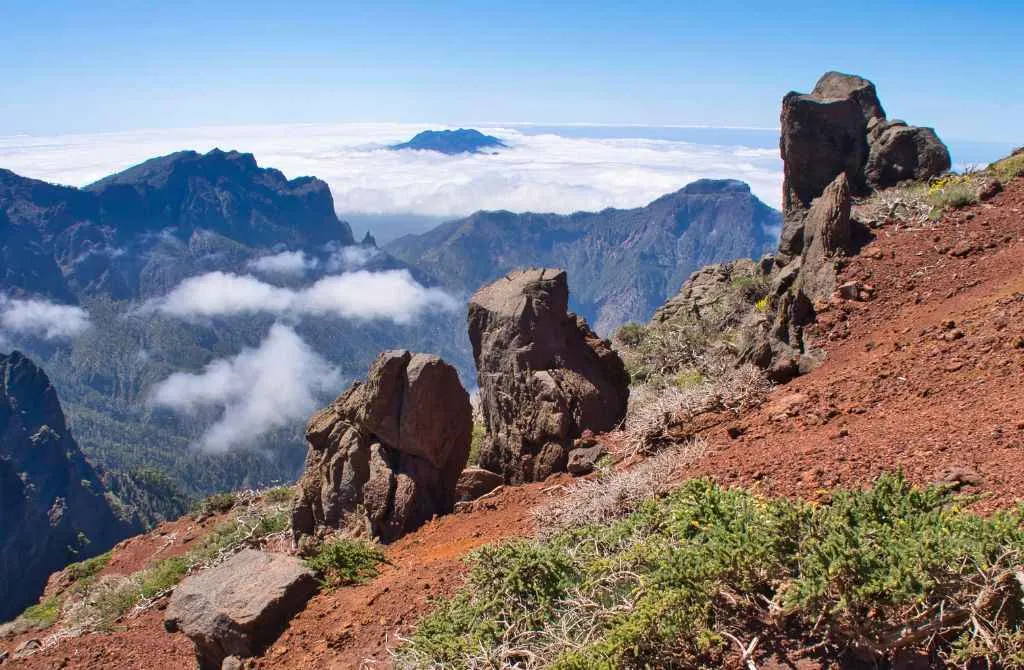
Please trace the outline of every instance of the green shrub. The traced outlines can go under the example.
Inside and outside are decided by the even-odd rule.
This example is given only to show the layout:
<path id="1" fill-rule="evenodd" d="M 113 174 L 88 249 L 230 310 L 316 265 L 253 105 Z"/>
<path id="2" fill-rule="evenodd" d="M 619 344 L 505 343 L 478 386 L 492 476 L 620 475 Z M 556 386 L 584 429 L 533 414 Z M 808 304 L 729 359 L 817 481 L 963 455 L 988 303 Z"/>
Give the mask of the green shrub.
<path id="1" fill-rule="evenodd" d="M 191 565 L 188 556 L 179 556 L 162 560 L 150 568 L 142 572 L 140 576 L 139 593 L 140 599 L 147 599 L 152 598 L 170 589 L 179 583 L 187 574 Z"/>
<path id="2" fill-rule="evenodd" d="M 639 345 L 643 339 L 645 328 L 642 324 L 632 322 L 622 325 L 614 336 L 615 340 L 625 346 L 630 347 L 635 347 Z"/>
<path id="3" fill-rule="evenodd" d="M 663 500 L 650 499 L 625 518 L 608 524 L 570 527 L 543 540 L 517 541 L 474 553 L 467 585 L 428 617 L 399 654 L 399 666 L 442 668 L 523 666 L 562 668 L 720 667 L 757 637 L 766 657 L 772 649 L 813 649 L 829 659 L 849 654 L 869 663 L 886 663 L 901 648 L 939 653 L 961 664 L 978 661 L 1012 668 L 1024 652 L 1023 587 L 1017 578 L 1024 549 L 1023 508 L 983 518 L 962 510 L 948 489 L 911 487 L 901 476 L 888 475 L 864 491 L 838 491 L 827 504 L 763 498 L 743 489 L 725 489 L 705 480 L 692 480 Z"/>
<path id="4" fill-rule="evenodd" d="M 309 556 L 305 561 L 308 567 L 318 574 L 323 585 L 331 588 L 364 582 L 376 576 L 378 565 L 386 560 L 380 549 L 364 541 L 345 538 L 337 538 L 326 542 L 319 546 L 313 555 Z"/>
<path id="5" fill-rule="evenodd" d="M 472 428 L 470 452 L 467 461 L 467 465 L 474 466 L 479 464 L 480 451 L 486 436 L 486 428 L 482 422 L 474 420 Z"/>
<path id="6" fill-rule="evenodd" d="M 233 493 L 218 493 L 210 496 L 198 502 L 195 508 L 196 515 L 204 515 L 221 514 L 229 512 L 235 505 L 237 501 L 237 495 Z"/>
<path id="7" fill-rule="evenodd" d="M 976 186 L 967 180 L 950 183 L 939 189 L 933 189 L 929 191 L 928 200 L 936 214 L 946 210 L 962 208 L 977 203 Z"/>
<path id="8" fill-rule="evenodd" d="M 90 582 L 101 571 L 106 567 L 112 556 L 112 551 L 108 551 L 97 556 L 69 565 L 65 570 L 72 581 L 79 583 Z"/>
<path id="9" fill-rule="evenodd" d="M 989 169 L 1001 181 L 1006 182 L 1018 177 L 1024 176 L 1024 149 L 1019 149 L 1011 155 L 991 165 Z"/>
<path id="10" fill-rule="evenodd" d="M 48 627 L 53 625 L 59 617 L 62 609 L 62 603 L 57 597 L 50 597 L 41 602 L 31 606 L 24 610 L 19 617 L 26 620 L 41 627 Z"/>
<path id="11" fill-rule="evenodd" d="M 273 504 L 282 504 L 291 502 L 295 495 L 295 488 L 290 486 L 279 486 L 268 490 L 262 495 L 265 502 Z"/>

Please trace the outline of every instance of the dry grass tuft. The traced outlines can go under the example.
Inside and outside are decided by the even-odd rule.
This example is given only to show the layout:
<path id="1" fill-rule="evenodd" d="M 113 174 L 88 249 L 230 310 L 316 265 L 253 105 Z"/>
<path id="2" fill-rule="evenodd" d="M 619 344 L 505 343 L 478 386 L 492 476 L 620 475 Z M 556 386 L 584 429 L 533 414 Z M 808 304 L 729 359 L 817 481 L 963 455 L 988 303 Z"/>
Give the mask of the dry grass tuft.
<path id="1" fill-rule="evenodd" d="M 772 387 L 761 370 L 752 365 L 746 364 L 736 368 L 727 368 L 715 371 L 715 376 L 686 386 L 661 387 L 644 385 L 631 388 L 630 404 L 623 427 L 625 448 L 616 455 L 624 457 L 653 454 L 680 437 L 695 434 L 701 427 L 694 422 L 700 416 L 724 411 L 738 413 L 760 405 Z"/>
<path id="2" fill-rule="evenodd" d="M 683 469 L 699 460 L 705 452 L 707 444 L 704 438 L 697 437 L 673 446 L 625 470 L 612 472 L 597 478 L 580 480 L 573 484 L 567 494 L 535 508 L 532 513 L 536 521 L 539 535 L 544 538 L 566 529 L 594 523 L 606 523 L 627 516 L 646 501 L 665 494 L 673 488 L 673 481 L 682 473 Z"/>

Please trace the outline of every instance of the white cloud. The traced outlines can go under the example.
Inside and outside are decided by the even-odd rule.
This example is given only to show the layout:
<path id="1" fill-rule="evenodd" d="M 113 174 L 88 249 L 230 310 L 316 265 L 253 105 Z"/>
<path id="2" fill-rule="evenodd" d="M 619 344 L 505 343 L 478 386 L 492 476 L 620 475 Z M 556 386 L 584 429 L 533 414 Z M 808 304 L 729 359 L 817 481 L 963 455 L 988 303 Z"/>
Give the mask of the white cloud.
<path id="1" fill-rule="evenodd" d="M 574 211 L 641 206 L 698 178 L 736 178 L 750 183 L 755 194 L 770 205 L 780 205 L 782 170 L 777 148 L 753 148 L 736 144 L 702 144 L 666 139 L 568 137 L 524 127 L 477 126 L 481 131 L 501 137 L 513 147 L 495 154 L 446 156 L 433 152 L 389 151 L 385 145 L 406 140 L 421 130 L 444 126 L 420 124 L 359 124 L 355 123 L 204 128 L 47 137 L 0 137 L 0 164 L 27 176 L 81 186 L 151 157 L 187 148 L 204 151 L 217 147 L 252 152 L 262 166 L 276 167 L 289 176 L 314 175 L 329 182 L 338 212 L 377 214 L 414 214 L 456 217 L 481 209 L 570 213 Z M 741 133 L 735 142 L 746 141 Z"/>
<path id="2" fill-rule="evenodd" d="M 357 270 L 365 266 L 372 260 L 381 254 L 380 250 L 375 247 L 356 245 L 347 245 L 343 246 L 332 243 L 328 243 L 324 249 L 330 253 L 325 266 L 328 272 L 334 273 Z"/>
<path id="3" fill-rule="evenodd" d="M 254 446 L 270 431 L 290 425 L 307 418 L 318 405 L 325 394 L 336 394 L 342 382 L 341 373 L 320 356 L 289 327 L 275 323 L 257 349 L 245 348 L 237 356 L 214 360 L 200 373 L 175 373 L 154 387 L 150 399 L 154 405 L 167 407 L 187 415 L 194 415 L 211 407 L 221 411 L 220 417 L 201 436 L 199 446 L 207 451 L 222 452 L 238 446 Z"/>
<path id="4" fill-rule="evenodd" d="M 247 275 L 238 275 L 218 271 L 186 279 L 166 296 L 149 302 L 145 307 L 184 318 L 206 318 L 259 312 L 296 318 L 308 315 L 331 316 L 361 320 L 383 319 L 401 324 L 410 322 L 426 310 L 434 308 L 447 310 L 456 308 L 459 303 L 451 296 L 438 288 L 426 288 L 415 281 L 407 270 L 391 270 L 379 272 L 361 270 L 322 278 L 308 287 L 293 289 L 274 286 Z"/>
<path id="5" fill-rule="evenodd" d="M 278 275 L 299 277 L 317 268 L 319 263 L 316 258 L 311 258 L 301 251 L 284 251 L 279 253 L 265 256 L 249 261 L 248 267 L 257 272 L 272 275 Z"/>
<path id="6" fill-rule="evenodd" d="M 40 299 L 15 299 L 0 295 L 0 327 L 10 333 L 35 336 L 49 339 L 72 338 L 89 328 L 89 315 L 83 308 L 72 305 L 63 305 Z"/>

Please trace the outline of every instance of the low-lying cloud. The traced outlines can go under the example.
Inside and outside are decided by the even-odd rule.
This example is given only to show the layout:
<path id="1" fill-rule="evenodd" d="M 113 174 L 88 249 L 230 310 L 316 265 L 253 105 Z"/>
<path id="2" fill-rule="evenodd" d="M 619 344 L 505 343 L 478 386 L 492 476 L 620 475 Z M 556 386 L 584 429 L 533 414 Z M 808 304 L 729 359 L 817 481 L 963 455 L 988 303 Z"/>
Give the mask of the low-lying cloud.
<path id="1" fill-rule="evenodd" d="M 309 416 L 325 395 L 337 393 L 342 382 L 341 373 L 317 353 L 290 328 L 279 323 L 273 325 L 258 348 L 245 348 L 237 356 L 214 360 L 199 373 L 175 373 L 154 387 L 150 397 L 150 403 L 190 416 L 213 409 L 220 412 L 219 418 L 204 432 L 199 441 L 200 449 L 221 453 L 236 447 L 258 446 L 268 432 L 298 423 Z"/>
<path id="2" fill-rule="evenodd" d="M 409 323 L 428 309 L 455 309 L 459 303 L 442 289 L 424 287 L 415 281 L 407 270 L 393 270 L 374 272 L 362 270 L 344 274 L 327 276 L 304 288 L 296 289 L 275 286 L 248 275 L 239 275 L 218 271 L 186 279 L 164 297 L 148 302 L 145 308 L 184 318 L 204 318 L 261 313 L 293 318 L 308 316 L 331 316 L 359 320 L 388 320 L 400 324 Z"/>
<path id="3" fill-rule="evenodd" d="M 10 334 L 35 336 L 45 339 L 71 339 L 89 328 L 89 317 L 87 311 L 77 306 L 60 304 L 41 299 L 16 299 L 0 294 L 0 329 Z"/>
<path id="4" fill-rule="evenodd" d="M 276 254 L 263 256 L 248 262 L 247 266 L 253 271 L 264 274 L 296 277 L 300 277 L 317 268 L 319 264 L 318 260 L 308 256 L 302 251 L 284 251 Z"/>
<path id="5" fill-rule="evenodd" d="M 313 175 L 328 181 L 339 213 L 404 214 L 459 217 L 480 209 L 568 213 L 576 211 L 641 206 L 698 178 L 736 178 L 747 182 L 761 199 L 777 208 L 781 198 L 782 168 L 777 146 L 750 146 L 749 134 L 724 132 L 701 142 L 635 137 L 583 137 L 521 126 L 478 125 L 478 129 L 505 139 L 512 148 L 493 154 L 449 156 L 427 151 L 390 151 L 385 146 L 408 139 L 421 130 L 444 126 L 423 124 L 353 123 L 203 128 L 47 137 L 0 137 L 0 164 L 21 174 L 60 183 L 81 186 L 154 156 L 189 148 L 204 152 L 216 147 L 252 152 L 262 166 L 277 167 L 290 177 Z"/>

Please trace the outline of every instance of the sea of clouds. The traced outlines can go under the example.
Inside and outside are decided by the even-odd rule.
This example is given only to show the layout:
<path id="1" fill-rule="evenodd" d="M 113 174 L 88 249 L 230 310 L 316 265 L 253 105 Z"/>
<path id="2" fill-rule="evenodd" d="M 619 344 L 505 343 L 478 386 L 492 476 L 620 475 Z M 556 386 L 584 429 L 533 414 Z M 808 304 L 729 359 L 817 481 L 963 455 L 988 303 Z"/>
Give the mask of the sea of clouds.
<path id="1" fill-rule="evenodd" d="M 306 175 L 319 176 L 329 184 L 340 214 L 409 215 L 455 218 L 481 209 L 564 213 L 642 206 L 699 178 L 735 178 L 749 183 L 757 196 L 774 207 L 780 204 L 782 172 L 777 146 L 743 144 L 745 135 L 737 133 L 736 144 L 728 144 L 729 133 L 722 133 L 715 144 L 645 137 L 640 130 L 617 132 L 624 137 L 589 137 L 526 126 L 476 126 L 480 131 L 503 138 L 511 147 L 493 154 L 448 156 L 434 152 L 390 151 L 386 146 L 407 140 L 421 130 L 446 128 L 429 124 L 351 123 L 198 128 L 72 135 L 48 137 L 30 136 L 0 137 L 0 166 L 30 177 L 80 187 L 152 157 L 186 149 L 204 152 L 216 147 L 253 153 L 261 166 L 280 168 L 289 178 Z"/>

